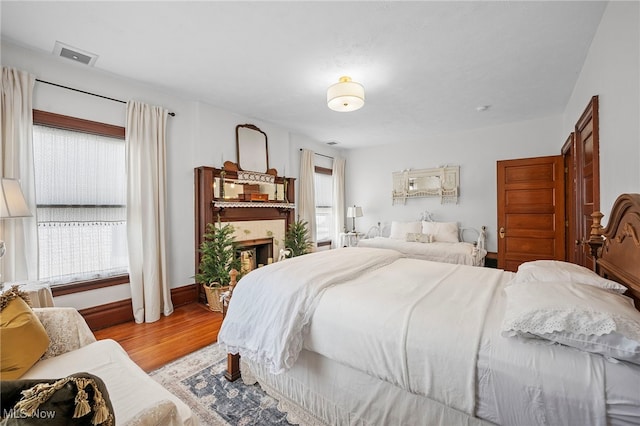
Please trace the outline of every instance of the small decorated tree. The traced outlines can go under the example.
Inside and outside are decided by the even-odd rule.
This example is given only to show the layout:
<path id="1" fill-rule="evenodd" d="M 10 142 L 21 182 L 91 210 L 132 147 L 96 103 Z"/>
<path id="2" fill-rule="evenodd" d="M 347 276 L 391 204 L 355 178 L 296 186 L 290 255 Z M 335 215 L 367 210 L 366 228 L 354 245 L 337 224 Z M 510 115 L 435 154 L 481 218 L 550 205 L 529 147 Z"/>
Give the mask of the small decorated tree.
<path id="1" fill-rule="evenodd" d="M 293 257 L 306 254 L 310 252 L 312 247 L 312 244 L 308 228 L 308 222 L 303 220 L 298 219 L 296 222 L 291 223 L 285 235 L 285 247 L 291 250 L 291 256 Z"/>
<path id="2" fill-rule="evenodd" d="M 230 281 L 230 277 L 229 273 L 231 269 L 240 270 L 240 260 L 236 255 L 236 248 L 233 225 L 228 224 L 222 225 L 218 217 L 218 222 L 207 224 L 206 231 L 203 242 L 201 244 L 200 249 L 201 257 L 199 267 L 199 271 L 195 276 L 196 281 L 204 286 L 210 309 L 222 312 L 222 307 L 219 300 L 219 293 L 225 290 Z"/>

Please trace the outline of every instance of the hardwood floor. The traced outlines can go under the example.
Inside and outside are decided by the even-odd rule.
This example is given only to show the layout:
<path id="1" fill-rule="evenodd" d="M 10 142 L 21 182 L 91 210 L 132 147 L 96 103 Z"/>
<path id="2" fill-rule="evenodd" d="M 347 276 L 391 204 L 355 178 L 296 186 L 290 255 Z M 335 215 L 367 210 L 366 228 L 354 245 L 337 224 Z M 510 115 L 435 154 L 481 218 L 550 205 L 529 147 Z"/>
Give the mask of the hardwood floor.
<path id="1" fill-rule="evenodd" d="M 136 324 L 135 322 L 124 323 L 103 329 L 94 332 L 96 339 L 113 339 L 120 343 L 134 361 L 145 371 L 149 372 L 162 366 L 169 362 L 195 351 L 216 341 L 218 333 L 222 323 L 222 314 L 210 311 L 205 305 L 198 303 L 193 303 L 175 308 L 174 313 L 168 317 L 162 316 L 160 320 L 153 323 Z"/>

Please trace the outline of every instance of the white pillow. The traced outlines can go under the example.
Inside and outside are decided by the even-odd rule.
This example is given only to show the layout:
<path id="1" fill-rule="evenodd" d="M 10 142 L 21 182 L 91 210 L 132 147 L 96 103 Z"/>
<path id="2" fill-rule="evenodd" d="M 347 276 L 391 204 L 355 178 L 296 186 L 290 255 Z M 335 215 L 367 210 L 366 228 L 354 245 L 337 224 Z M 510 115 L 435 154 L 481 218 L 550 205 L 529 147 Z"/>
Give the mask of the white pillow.
<path id="1" fill-rule="evenodd" d="M 514 284 L 547 281 L 566 281 L 598 287 L 608 290 L 614 291 L 623 294 L 627 289 L 625 286 L 614 281 L 603 278 L 589 269 L 579 265 L 566 262 L 549 260 L 539 260 L 524 263 L 520 265 L 514 279 Z"/>
<path id="2" fill-rule="evenodd" d="M 459 235 L 458 226 L 456 222 L 436 222 L 422 221 L 422 234 L 429 234 L 434 236 L 434 242 L 459 242 Z"/>
<path id="3" fill-rule="evenodd" d="M 408 233 L 421 233 L 421 224 L 419 221 L 411 222 L 399 222 L 393 221 L 391 224 L 391 229 L 389 237 L 390 238 L 400 239 L 405 240 Z"/>
<path id="4" fill-rule="evenodd" d="M 507 303 L 500 333 L 505 337 L 541 338 L 607 357 L 640 364 L 640 313 L 634 307 L 632 299 L 617 293 L 592 286 L 563 281 L 540 282 L 535 285 L 517 285 L 505 287 Z"/>

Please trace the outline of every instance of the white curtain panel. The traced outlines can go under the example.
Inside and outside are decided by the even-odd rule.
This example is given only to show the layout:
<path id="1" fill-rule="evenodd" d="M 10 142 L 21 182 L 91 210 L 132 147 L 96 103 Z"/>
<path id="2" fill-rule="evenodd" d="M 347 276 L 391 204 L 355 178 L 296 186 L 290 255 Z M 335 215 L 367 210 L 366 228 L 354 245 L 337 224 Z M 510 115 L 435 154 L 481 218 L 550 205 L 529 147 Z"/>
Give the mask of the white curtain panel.
<path id="1" fill-rule="evenodd" d="M 1 223 L 0 239 L 4 240 L 6 245 L 6 253 L 2 259 L 2 276 L 0 280 L 8 282 L 38 279 L 38 246 L 36 212 L 35 183 L 32 138 L 32 99 L 35 77 L 29 73 L 12 68 L 2 67 L 2 78 L 0 92 L 0 116 L 1 120 L 0 143 L 2 158 L 0 162 L 0 176 L 19 179 L 22 190 L 33 217 L 10 219 L 0 219 Z"/>
<path id="2" fill-rule="evenodd" d="M 137 323 L 158 321 L 161 314 L 170 315 L 173 311 L 168 280 L 166 248 L 166 153 L 165 149 L 167 110 L 156 106 L 151 106 L 131 100 L 127 105 L 127 123 L 126 132 L 127 154 L 127 234 L 130 282 L 134 317 Z"/>
<path id="3" fill-rule="evenodd" d="M 299 211 L 299 218 L 308 222 L 310 235 L 315 245 L 316 235 L 315 189 L 314 184 L 315 177 L 314 152 L 304 148 L 301 153 L 299 201 L 298 205 Z"/>
<path id="4" fill-rule="evenodd" d="M 345 206 L 345 166 L 346 162 L 344 158 L 340 157 L 336 157 L 333 162 L 332 176 L 333 178 L 333 202 L 334 226 L 332 238 L 332 248 L 338 248 L 340 241 L 340 233 L 342 233 L 344 228 Z"/>

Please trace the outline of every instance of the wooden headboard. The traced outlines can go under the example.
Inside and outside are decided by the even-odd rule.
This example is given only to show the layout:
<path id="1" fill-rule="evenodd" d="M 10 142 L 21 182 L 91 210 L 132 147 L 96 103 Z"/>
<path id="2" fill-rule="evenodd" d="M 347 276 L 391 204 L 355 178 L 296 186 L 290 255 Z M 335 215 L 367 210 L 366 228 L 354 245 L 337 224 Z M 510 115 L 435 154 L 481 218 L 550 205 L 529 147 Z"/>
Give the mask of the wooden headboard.
<path id="1" fill-rule="evenodd" d="M 596 259 L 596 272 L 603 276 L 626 285 L 629 289 L 625 294 L 633 298 L 636 304 L 636 308 L 640 310 L 640 194 L 621 194 L 613 205 L 607 227 L 603 228 L 601 224 L 602 213 L 596 212 L 592 213 L 593 222 L 589 242 L 592 254 Z"/>

